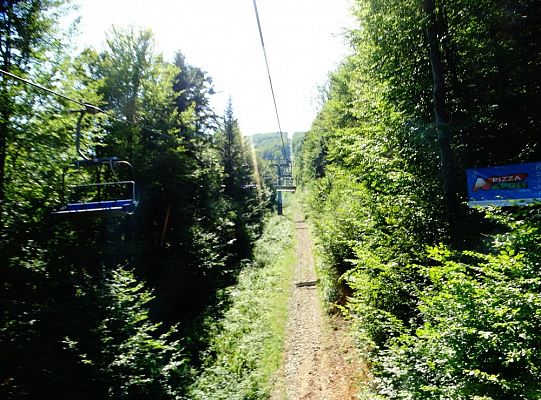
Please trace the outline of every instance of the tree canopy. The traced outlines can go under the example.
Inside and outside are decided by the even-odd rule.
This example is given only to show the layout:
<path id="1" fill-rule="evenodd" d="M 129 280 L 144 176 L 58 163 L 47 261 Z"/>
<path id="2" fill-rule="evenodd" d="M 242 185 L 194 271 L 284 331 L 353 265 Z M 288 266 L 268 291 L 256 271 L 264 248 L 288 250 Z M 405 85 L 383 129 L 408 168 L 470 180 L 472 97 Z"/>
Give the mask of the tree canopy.
<path id="1" fill-rule="evenodd" d="M 233 106 L 230 102 L 223 119 L 209 107 L 213 81 L 204 71 L 187 63 L 180 50 L 171 64 L 155 51 L 153 32 L 132 27 L 110 29 L 104 50 L 85 49 L 76 55 L 69 52 L 69 33 L 57 30 L 59 16 L 66 7 L 65 2 L 25 0 L 1 3 L 0 48 L 2 55 L 2 70 L 63 95 L 58 96 L 4 74 L 0 83 L 1 120 L 0 125 L 2 241 L 0 246 L 2 258 L 0 349 L 0 397 L 5 398 L 43 398 L 180 399 L 193 379 L 192 372 L 206 339 L 199 331 L 205 311 L 217 307 L 219 290 L 234 282 L 241 260 L 250 257 L 252 244 L 259 234 L 264 209 L 247 183 L 253 181 L 251 161 L 234 116 Z M 138 205 L 132 216 L 54 215 L 70 186 L 106 179 L 110 171 L 97 174 L 83 163 L 75 168 L 72 164 L 83 155 L 90 159 L 118 158 L 132 163 Z M 76 154 L 75 131 L 79 121 L 81 154 Z M 115 179 L 125 179 L 119 169 Z"/>
<path id="2" fill-rule="evenodd" d="M 298 176 L 308 192 L 307 201 L 324 261 L 324 272 L 334 284 L 323 289 L 328 301 L 344 304 L 360 342 L 369 352 L 374 363 L 375 383 L 371 394 L 393 399 L 462 398 L 502 399 L 539 397 L 536 348 L 538 318 L 527 309 L 541 298 L 530 270 L 537 264 L 539 206 L 511 208 L 484 213 L 466 208 L 465 168 L 539 161 L 539 100 L 539 40 L 531 33 L 539 29 L 540 5 L 530 1 L 477 2 L 465 1 L 403 1 L 357 0 L 354 7 L 359 27 L 349 32 L 353 53 L 332 73 L 324 104 L 296 152 Z M 511 336 L 512 325 L 522 333 Z M 522 286 L 530 278 L 533 286 Z"/>
<path id="3" fill-rule="evenodd" d="M 272 161 L 284 159 L 281 133 L 255 134 L 249 142 L 242 135 L 231 100 L 224 111 L 212 109 L 213 79 L 178 51 L 171 63 L 158 53 L 152 31 L 131 27 L 110 29 L 103 49 L 72 50 L 72 30 L 63 30 L 59 22 L 73 6 L 62 0 L 0 0 L 0 239 L 0 397 L 8 399 L 185 399 L 190 391 L 202 396 L 218 387 L 223 374 L 246 373 L 249 379 L 229 382 L 229 391 L 246 382 L 262 382 L 247 366 L 258 357 L 228 359 L 229 349 L 221 348 L 219 326 L 232 343 L 245 343 L 245 337 L 269 336 L 265 317 L 248 330 L 236 323 L 240 307 L 266 301 L 246 294 L 251 283 L 261 278 L 264 291 L 275 279 L 250 261 L 272 193 L 254 191 L 254 158 L 268 185 L 276 178 Z M 322 292 L 332 311 L 344 313 L 369 361 L 375 378 L 363 391 L 369 399 L 536 399 L 541 397 L 540 346 L 540 205 L 479 210 L 467 208 L 466 168 L 541 162 L 539 139 L 541 118 L 540 1 L 531 0 L 472 1 L 468 0 L 355 0 L 353 10 L 358 26 L 347 33 L 353 51 L 329 77 L 320 109 L 308 133 L 284 134 L 286 159 L 292 158 L 305 209 L 318 244 Z M 56 214 L 82 187 L 99 205 L 109 182 L 135 182 L 137 206 L 133 215 Z M 275 258 L 290 237 L 278 228 L 259 244 L 264 259 Z M 240 277 L 243 295 L 228 312 L 230 287 Z M 197 381 L 203 362 L 216 364 Z M 246 387 L 245 393 L 268 393 L 268 388 Z M 231 316 L 229 323 L 213 321 L 221 316 Z"/>

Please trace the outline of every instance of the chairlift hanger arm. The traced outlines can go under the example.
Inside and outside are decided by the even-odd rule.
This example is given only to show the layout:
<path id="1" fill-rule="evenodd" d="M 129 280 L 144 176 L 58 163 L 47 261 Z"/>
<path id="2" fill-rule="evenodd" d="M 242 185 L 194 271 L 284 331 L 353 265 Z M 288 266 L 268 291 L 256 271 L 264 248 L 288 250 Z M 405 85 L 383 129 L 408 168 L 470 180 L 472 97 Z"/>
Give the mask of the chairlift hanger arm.
<path id="1" fill-rule="evenodd" d="M 81 129 L 82 121 L 84 117 L 85 114 L 85 110 L 81 110 L 79 114 L 79 115 L 76 126 L 76 146 L 77 154 L 85 161 L 90 161 L 90 158 L 89 158 L 82 152 L 80 147 L 81 135 Z"/>

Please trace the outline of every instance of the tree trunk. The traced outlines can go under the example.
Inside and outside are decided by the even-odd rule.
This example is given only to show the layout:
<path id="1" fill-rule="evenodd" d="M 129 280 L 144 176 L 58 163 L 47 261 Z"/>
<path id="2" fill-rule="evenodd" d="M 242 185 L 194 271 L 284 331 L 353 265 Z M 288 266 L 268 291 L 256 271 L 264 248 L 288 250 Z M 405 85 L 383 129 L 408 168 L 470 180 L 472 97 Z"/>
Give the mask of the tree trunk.
<path id="1" fill-rule="evenodd" d="M 7 144 L 7 139 L 9 131 L 9 120 L 11 112 L 11 100 L 8 95 L 8 87 L 6 81 L 7 77 L 3 76 L 0 85 L 0 102 L 1 110 L 0 133 L 0 236 L 4 230 L 3 221 L 3 211 L 5 200 L 5 182 L 6 166 Z M 1 67 L 4 71 L 8 71 L 11 63 L 11 16 L 8 8 L 2 10 L 2 15 L 5 25 L 4 32 L 2 32 L 3 38 L 0 35 L 0 50 L 2 57 L 2 63 Z"/>
<path id="2" fill-rule="evenodd" d="M 456 186 L 454 172 L 454 167 L 449 128 L 449 119 L 447 114 L 445 101 L 446 91 L 444 77 L 444 73 L 438 36 L 438 22 L 435 11 L 435 0 L 423 0 L 422 5 L 427 21 L 427 26 L 426 30 L 429 47 L 431 65 L 433 81 L 433 95 L 435 122 L 438 144 L 440 152 L 440 159 L 444 197 L 448 209 L 451 234 L 454 235 L 454 229 L 458 212 L 458 206 Z"/>
<path id="3" fill-rule="evenodd" d="M 2 121 L 0 121 L 0 233 L 3 225 L 3 208 L 5 200 L 5 170 L 6 154 L 8 127 L 8 123 L 9 113 L 6 113 L 4 109 L 2 112 Z"/>

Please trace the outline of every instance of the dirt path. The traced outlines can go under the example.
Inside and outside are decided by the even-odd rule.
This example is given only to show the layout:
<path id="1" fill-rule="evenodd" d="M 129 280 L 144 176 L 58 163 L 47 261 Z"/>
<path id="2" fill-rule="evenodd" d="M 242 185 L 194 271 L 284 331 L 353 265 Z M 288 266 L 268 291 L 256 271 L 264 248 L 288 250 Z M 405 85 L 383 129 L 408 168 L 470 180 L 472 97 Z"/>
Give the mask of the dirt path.
<path id="1" fill-rule="evenodd" d="M 302 218 L 297 217 L 295 223 L 297 242 L 296 252 L 297 258 L 294 275 L 294 285 L 289 305 L 289 313 L 285 344 L 285 361 L 281 379 L 283 387 L 275 392 L 271 398 L 275 400 L 281 399 L 294 400 L 342 400 L 355 399 L 355 383 L 361 374 L 362 369 L 356 360 L 354 347 L 346 332 L 343 322 L 338 318 L 329 318 L 323 313 L 319 297 L 311 242 L 306 224 Z"/>

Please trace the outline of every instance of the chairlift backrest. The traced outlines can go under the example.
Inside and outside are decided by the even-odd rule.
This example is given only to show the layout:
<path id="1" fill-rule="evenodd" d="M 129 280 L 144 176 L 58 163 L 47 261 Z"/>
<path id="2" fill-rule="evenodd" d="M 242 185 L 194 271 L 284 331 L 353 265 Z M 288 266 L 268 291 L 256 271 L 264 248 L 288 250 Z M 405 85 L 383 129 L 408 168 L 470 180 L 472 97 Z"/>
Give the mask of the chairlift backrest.
<path id="1" fill-rule="evenodd" d="M 295 192 L 296 188 L 293 177 L 291 176 L 278 176 L 278 181 L 276 186 L 276 190 L 279 192 Z"/>
<path id="2" fill-rule="evenodd" d="M 62 178 L 62 199 L 63 205 L 52 213 L 58 215 L 89 214 L 94 215 L 115 215 L 132 214 L 138 203 L 136 196 L 136 185 L 133 179 L 133 169 L 130 163 L 116 157 L 98 158 L 90 158 L 81 150 L 81 130 L 82 122 L 86 113 L 94 114 L 102 111 L 96 107 L 85 103 L 85 108 L 77 111 L 79 115 L 76 126 L 75 138 L 76 150 L 81 159 L 74 161 L 75 170 L 79 173 L 79 182 L 86 177 L 82 169 L 94 168 L 95 176 L 94 181 L 66 186 L 66 175 L 69 168 L 64 170 Z M 127 168 L 131 179 L 119 179 L 117 175 L 119 165 Z M 102 176 L 108 176 L 109 180 L 105 182 L 101 181 Z M 66 189 L 69 189 L 68 200 L 66 201 Z M 109 167 L 104 172 L 101 168 L 105 166 Z"/>
<path id="3" fill-rule="evenodd" d="M 116 216 L 119 215 L 132 215 L 138 204 L 136 193 L 136 185 L 134 180 L 120 180 L 117 176 L 115 169 L 119 166 L 126 166 L 132 175 L 132 167 L 129 162 L 113 157 L 108 158 L 104 158 L 76 160 L 74 163 L 75 171 L 81 173 L 83 169 L 96 168 L 97 179 L 86 183 L 79 183 L 66 186 L 64 176 L 63 183 L 63 191 L 65 196 L 68 190 L 68 201 L 63 201 L 64 205 L 52 213 L 58 215 L 71 215 L 75 214 Z M 110 179 L 104 182 L 100 181 L 102 173 L 106 172 L 99 169 L 103 166 L 107 166 L 109 171 Z"/>

